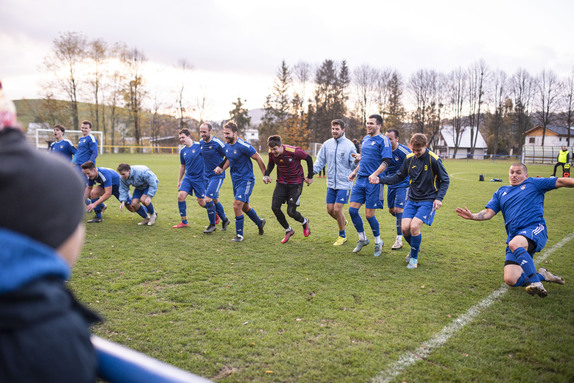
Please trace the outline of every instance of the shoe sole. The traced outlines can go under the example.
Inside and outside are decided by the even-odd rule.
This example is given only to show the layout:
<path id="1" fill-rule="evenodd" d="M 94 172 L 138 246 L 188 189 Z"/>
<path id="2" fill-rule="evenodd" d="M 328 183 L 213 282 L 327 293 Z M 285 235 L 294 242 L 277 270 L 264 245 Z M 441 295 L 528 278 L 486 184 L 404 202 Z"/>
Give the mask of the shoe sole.
<path id="1" fill-rule="evenodd" d="M 390 249 L 395 250 L 397 250 L 402 248 L 404 246 L 402 245 L 397 247 L 393 245 L 394 246 Z"/>
<path id="2" fill-rule="evenodd" d="M 228 219 L 225 224 L 225 221 L 222 225 L 221 231 L 226 231 L 226 230 L 230 223 L 230 220 Z"/>
<path id="3" fill-rule="evenodd" d="M 537 287 L 531 287 L 531 285 L 526 287 L 526 292 L 532 296 L 537 295 L 542 298 L 545 298 L 548 294 L 548 292 L 543 288 L 541 289 Z"/>
<path id="4" fill-rule="evenodd" d="M 202 233 L 206 234 L 210 234 L 216 231 L 218 229 L 216 228 L 215 228 L 211 230 L 204 230 L 204 232 Z"/>

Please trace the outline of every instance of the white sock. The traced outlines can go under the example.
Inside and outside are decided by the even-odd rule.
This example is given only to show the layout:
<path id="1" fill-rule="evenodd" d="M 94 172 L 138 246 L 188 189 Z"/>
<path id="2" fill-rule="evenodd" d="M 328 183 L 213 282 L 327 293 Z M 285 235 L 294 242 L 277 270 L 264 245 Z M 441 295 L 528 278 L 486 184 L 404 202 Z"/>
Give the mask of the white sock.
<path id="1" fill-rule="evenodd" d="M 367 240 L 366 234 L 363 230 L 363 232 L 358 233 L 359 237 L 359 241 L 360 240 L 364 241 Z"/>

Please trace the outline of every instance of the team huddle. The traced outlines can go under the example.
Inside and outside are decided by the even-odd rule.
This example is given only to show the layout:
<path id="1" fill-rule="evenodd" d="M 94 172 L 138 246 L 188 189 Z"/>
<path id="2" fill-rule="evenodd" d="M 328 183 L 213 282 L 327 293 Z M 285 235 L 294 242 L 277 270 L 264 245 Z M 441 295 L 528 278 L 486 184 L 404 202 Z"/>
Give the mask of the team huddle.
<path id="1" fill-rule="evenodd" d="M 405 240 L 411 248 L 405 259 L 408 269 L 417 269 L 422 240 L 421 230 L 424 224 L 431 226 L 449 187 L 449 176 L 440 158 L 429 149 L 426 135 L 415 133 L 409 141 L 410 148 L 399 143 L 399 130 L 393 129 L 381 134 L 383 120 L 379 114 L 370 115 L 366 125 L 367 135 L 363 138 L 359 153 L 355 144 L 345 136 L 345 122 L 339 118 L 331 122 L 331 138 L 323 143 L 315 161 L 301 148 L 284 144 L 280 135 L 268 137 L 269 160 L 267 166 L 253 146 L 239 137 L 237 125 L 231 120 L 223 126 L 224 141 L 212 135 L 212 125 L 205 123 L 200 126 L 201 141 L 195 142 L 187 128 L 179 130 L 179 140 L 183 147 L 180 152 L 180 167 L 178 181 L 178 208 L 182 221 L 172 228 L 179 229 L 188 227 L 186 197 L 194 194 L 199 205 L 206 209 L 209 222 L 203 233 L 215 232 L 219 223 L 223 232 L 231 224 L 219 199 L 219 191 L 225 179 L 225 171 L 229 168 L 233 189 L 233 209 L 236 230 L 232 242 L 244 241 L 245 214 L 257 226 L 259 235 L 264 235 L 265 222 L 249 204 L 255 181 L 252 159 L 259 165 L 265 184 L 272 183 L 271 172 L 277 167 L 276 182 L 270 207 L 286 234 L 280 243 L 286 244 L 296 231 L 289 223 L 282 209 L 283 204 L 287 205 L 287 215 L 301 225 L 304 238 L 311 235 L 310 220 L 298 211 L 304 184 L 312 185 L 314 176 L 326 167 L 327 181 L 326 206 L 328 214 L 337 222 L 338 234 L 333 246 L 341 246 L 347 242 L 345 205 L 349 204 L 348 213 L 358 234 L 358 241 L 352 252 L 357 253 L 370 244 L 359 209 L 365 204 L 365 216 L 373 236 L 375 257 L 381 256 L 383 244 L 375 211 L 384 207 L 383 185 L 387 185 L 386 201 L 389 213 L 396 218 L 396 237 L 391 250 L 401 249 Z M 530 295 L 547 296 L 543 281 L 563 284 L 564 280 L 543 268 L 536 270 L 532 256 L 544 248 L 547 238 L 543 209 L 544 193 L 562 187 L 574 187 L 574 180 L 567 178 L 529 179 L 526 166 L 519 163 L 511 166 L 509 172 L 510 185 L 501 187 L 482 211 L 474 215 L 466 208 L 457 208 L 456 212 L 462 218 L 472 220 L 488 220 L 502 210 L 508 234 L 504 278 L 509 286 L 524 286 Z M 96 166 L 97 142 L 90 132 L 92 123 L 84 121 L 81 128 L 84 135 L 76 149 L 62 137 L 65 129 L 59 125 L 53 128 L 57 140 L 50 149 L 74 156 L 74 163 L 79 166 L 87 179 L 85 191 L 86 211 L 96 213 L 89 223 L 103 222 L 102 214 L 107 207 L 104 202 L 113 195 L 120 201 L 120 208 L 136 213 L 144 219 L 138 225 L 154 225 L 158 215 L 152 203 L 159 182 L 157 177 L 147 166 L 120 164 L 116 171 Z M 539 206 L 536 210 L 525 206 Z"/>

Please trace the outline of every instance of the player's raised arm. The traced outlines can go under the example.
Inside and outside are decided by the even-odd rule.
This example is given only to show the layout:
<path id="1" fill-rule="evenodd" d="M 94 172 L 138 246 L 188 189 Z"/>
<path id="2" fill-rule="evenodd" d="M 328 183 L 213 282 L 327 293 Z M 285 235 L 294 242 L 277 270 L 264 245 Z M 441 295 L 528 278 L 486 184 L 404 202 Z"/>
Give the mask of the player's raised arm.
<path id="1" fill-rule="evenodd" d="M 488 220 L 495 216 L 496 214 L 492 209 L 486 208 L 480 212 L 475 214 L 471 213 L 471 212 L 465 205 L 464 209 L 462 208 L 456 208 L 456 211 L 459 216 L 465 219 L 471 220 L 480 221 Z"/>

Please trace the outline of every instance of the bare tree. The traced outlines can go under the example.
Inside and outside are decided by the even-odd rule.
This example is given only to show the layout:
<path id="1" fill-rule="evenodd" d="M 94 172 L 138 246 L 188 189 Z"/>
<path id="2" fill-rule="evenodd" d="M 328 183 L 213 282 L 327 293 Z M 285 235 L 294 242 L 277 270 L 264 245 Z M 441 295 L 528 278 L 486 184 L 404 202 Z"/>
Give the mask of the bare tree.
<path id="1" fill-rule="evenodd" d="M 542 146 L 544 146 L 546 132 L 547 126 L 551 124 L 555 112 L 558 106 L 559 98 L 561 90 L 561 85 L 556 74 L 550 70 L 543 70 L 539 75 L 536 82 L 537 88 L 538 104 L 540 121 L 543 127 Z"/>
<path id="2" fill-rule="evenodd" d="M 181 76 L 180 85 L 178 91 L 177 102 L 178 106 L 179 118 L 179 125 L 180 129 L 184 128 L 184 114 L 186 111 L 184 105 L 184 95 L 185 87 L 188 77 L 189 71 L 193 68 L 190 64 L 187 59 L 179 59 L 178 62 L 177 67 L 180 71 Z"/>
<path id="3" fill-rule="evenodd" d="M 449 82 L 448 89 L 449 95 L 447 99 L 448 105 L 448 109 L 450 113 L 454 134 L 454 147 L 453 158 L 455 158 L 460 145 L 460 143 L 462 136 L 464 116 L 464 103 L 467 85 L 467 74 L 461 67 L 451 72 L 449 76 Z"/>
<path id="4" fill-rule="evenodd" d="M 509 83 L 510 89 L 510 94 L 513 99 L 514 109 L 514 144 L 518 150 L 518 152 L 521 152 L 525 132 L 531 127 L 530 119 L 531 105 L 533 97 L 533 93 L 535 88 L 534 84 L 534 80 L 530 74 L 524 69 L 519 69 L 511 78 Z"/>
<path id="5" fill-rule="evenodd" d="M 436 71 L 428 70 L 419 70 L 410 77 L 408 85 L 408 89 L 413 100 L 414 101 L 415 109 L 412 113 L 413 120 L 415 127 L 415 132 L 420 133 L 428 133 L 431 117 L 429 112 L 433 110 L 434 97 L 437 77 Z"/>
<path id="6" fill-rule="evenodd" d="M 94 130 L 101 130 L 100 125 L 100 108 L 101 95 L 108 51 L 107 43 L 101 39 L 96 39 L 88 43 L 86 52 L 90 62 L 90 71 L 88 83 L 89 83 L 91 89 L 93 104 L 92 108 L 94 117 L 93 122 Z M 104 113 L 101 114 L 104 138 L 106 136 L 105 115 Z"/>
<path id="7" fill-rule="evenodd" d="M 571 128 L 574 121 L 574 69 L 569 76 L 569 77 L 565 79 L 563 89 L 563 105 L 565 109 L 565 119 L 567 130 L 567 145 L 570 146 L 571 144 Z"/>
<path id="8" fill-rule="evenodd" d="M 393 70 L 389 69 L 383 69 L 377 71 L 376 82 L 375 81 L 376 93 L 376 102 L 378 111 L 383 118 L 383 124 L 385 119 L 385 114 L 388 109 L 388 104 L 390 93 L 389 82 L 392 76 Z"/>
<path id="9" fill-rule="evenodd" d="M 468 91 L 469 115 L 469 122 L 471 130 L 471 154 L 474 156 L 476 144 L 480 128 L 481 108 L 484 101 L 483 99 L 485 82 L 486 78 L 489 74 L 488 68 L 484 60 L 480 60 L 471 66 L 468 71 L 469 84 Z"/>
<path id="10" fill-rule="evenodd" d="M 111 66 L 112 70 L 106 72 L 106 85 L 103 99 L 108 113 L 108 118 L 110 129 L 111 143 L 112 147 L 115 143 L 115 135 L 117 128 L 120 123 L 123 111 L 121 107 L 124 99 L 124 86 L 127 77 L 126 66 L 123 62 L 128 57 L 127 53 L 128 49 L 124 44 L 116 43 L 109 50 L 108 59 L 113 65 Z"/>
<path id="11" fill-rule="evenodd" d="M 294 65 L 292 69 L 292 73 L 295 77 L 296 89 L 295 93 L 298 95 L 301 102 L 301 106 L 305 109 L 309 101 L 306 94 L 307 87 L 307 83 L 311 80 L 312 69 L 311 64 L 301 61 Z"/>
<path id="12" fill-rule="evenodd" d="M 143 69 L 143 65 L 147 59 L 142 51 L 141 51 L 136 48 L 127 51 L 124 60 L 128 74 L 126 88 L 124 92 L 124 96 L 128 110 L 129 108 L 130 117 L 134 127 L 134 137 L 137 145 L 139 145 L 142 136 L 141 115 L 143 101 L 147 93 L 144 88 Z"/>
<path id="13" fill-rule="evenodd" d="M 499 138 L 501 130 L 503 126 L 505 109 L 506 109 L 506 102 L 508 98 L 507 84 L 508 82 L 506 73 L 502 71 L 495 71 L 492 77 L 491 88 L 492 99 L 494 108 L 495 111 L 492 124 L 493 142 L 493 155 L 497 155 L 498 151 Z"/>
<path id="14" fill-rule="evenodd" d="M 366 64 L 364 64 L 354 70 L 353 82 L 356 98 L 356 106 L 361 119 L 362 126 L 366 126 L 367 118 L 373 109 L 373 104 L 375 104 L 377 99 L 377 89 L 378 71 Z"/>

